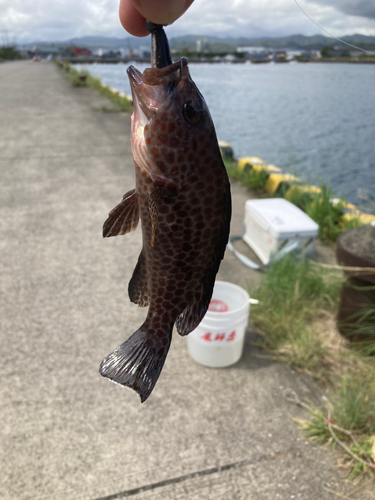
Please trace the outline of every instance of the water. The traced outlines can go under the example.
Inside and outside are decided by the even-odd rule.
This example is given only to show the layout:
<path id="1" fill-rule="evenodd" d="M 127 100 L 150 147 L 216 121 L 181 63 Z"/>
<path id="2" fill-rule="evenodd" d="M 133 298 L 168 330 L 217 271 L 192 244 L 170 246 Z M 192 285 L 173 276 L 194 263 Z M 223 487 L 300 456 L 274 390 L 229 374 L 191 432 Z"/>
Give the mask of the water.
<path id="1" fill-rule="evenodd" d="M 375 210 L 374 204 L 364 203 L 358 190 L 365 190 L 366 195 L 374 200 L 375 186 L 375 65 L 355 64 L 274 64 L 252 65 L 208 64 L 190 64 L 190 70 L 193 78 L 208 103 L 215 125 L 219 139 L 226 141 L 232 146 L 237 157 L 258 156 L 268 163 L 272 163 L 312 184 L 318 184 L 320 179 L 330 182 L 335 194 L 369 209 Z M 85 66 L 89 71 L 98 76 L 107 84 L 123 92 L 131 94 L 124 64 L 98 64 Z M 147 65 L 135 64 L 142 72 Z"/>

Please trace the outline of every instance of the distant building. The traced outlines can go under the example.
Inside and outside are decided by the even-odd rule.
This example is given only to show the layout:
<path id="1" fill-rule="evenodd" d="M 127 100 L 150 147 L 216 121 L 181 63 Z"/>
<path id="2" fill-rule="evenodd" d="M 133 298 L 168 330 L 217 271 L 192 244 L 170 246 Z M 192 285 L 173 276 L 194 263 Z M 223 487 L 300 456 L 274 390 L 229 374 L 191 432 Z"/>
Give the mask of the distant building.
<path id="1" fill-rule="evenodd" d="M 196 41 L 196 52 L 200 53 L 201 52 L 209 52 L 209 45 L 206 39 L 200 39 Z"/>
<path id="2" fill-rule="evenodd" d="M 238 47 L 235 51 L 241 54 L 244 54 L 244 58 L 250 60 L 258 60 L 268 58 L 271 53 L 271 50 L 261 46 L 251 46 L 247 47 Z"/>
<path id="3" fill-rule="evenodd" d="M 133 57 L 143 59 L 149 59 L 151 55 L 150 48 L 145 46 L 140 46 L 140 47 L 132 49 L 132 53 Z"/>
<path id="4" fill-rule="evenodd" d="M 91 50 L 86 48 L 73 47 L 69 47 L 65 50 L 72 56 L 89 56 L 93 53 L 92 52 Z"/>

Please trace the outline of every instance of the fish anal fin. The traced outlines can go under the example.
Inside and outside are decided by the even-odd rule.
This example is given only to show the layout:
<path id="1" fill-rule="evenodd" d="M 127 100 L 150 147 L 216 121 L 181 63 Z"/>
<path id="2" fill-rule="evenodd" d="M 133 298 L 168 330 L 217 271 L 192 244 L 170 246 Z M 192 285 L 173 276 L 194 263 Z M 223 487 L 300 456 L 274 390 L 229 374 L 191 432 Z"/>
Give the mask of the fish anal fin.
<path id="1" fill-rule="evenodd" d="M 165 336 L 156 335 L 147 319 L 146 321 L 131 337 L 118 347 L 102 361 L 99 370 L 101 375 L 119 384 L 132 389 L 140 396 L 142 404 L 149 397 L 160 375 L 170 346 L 173 324 L 165 326 Z"/>
<path id="2" fill-rule="evenodd" d="M 132 278 L 129 283 L 128 290 L 129 297 L 132 302 L 137 304 L 141 307 L 145 307 L 149 305 L 150 299 L 146 264 L 144 255 L 142 250 L 139 256 L 137 264 L 133 272 Z"/>
<path id="3" fill-rule="evenodd" d="M 110 212 L 108 217 L 103 226 L 103 238 L 108 237 L 127 234 L 129 232 L 136 229 L 139 221 L 139 209 L 137 195 L 135 188 L 124 195 L 123 200 Z"/>
<path id="4" fill-rule="evenodd" d="M 177 332 L 182 336 L 188 335 L 192 331 L 199 325 L 207 311 L 212 296 L 213 288 L 217 271 L 213 269 L 209 269 L 202 281 L 202 287 L 195 295 L 193 299 L 178 317 L 176 321 Z"/>

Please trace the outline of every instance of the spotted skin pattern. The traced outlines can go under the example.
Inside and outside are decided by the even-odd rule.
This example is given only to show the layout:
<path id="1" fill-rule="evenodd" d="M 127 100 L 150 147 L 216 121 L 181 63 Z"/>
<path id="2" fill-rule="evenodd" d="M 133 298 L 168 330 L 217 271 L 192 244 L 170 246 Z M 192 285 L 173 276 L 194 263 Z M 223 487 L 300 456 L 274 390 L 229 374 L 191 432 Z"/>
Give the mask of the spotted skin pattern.
<path id="1" fill-rule="evenodd" d="M 108 356 L 101 364 L 100 373 L 118 383 L 133 389 L 140 395 L 142 403 L 149 396 L 159 376 L 169 349 L 173 327 L 175 323 L 179 334 L 186 335 L 198 326 L 209 306 L 215 279 L 228 240 L 231 211 L 231 202 L 229 182 L 222 160 L 212 120 L 204 99 L 190 77 L 186 58 L 166 67 L 146 69 L 143 75 L 131 66 L 128 70 L 133 95 L 134 111 L 132 118 L 132 146 L 136 177 L 136 188 L 125 195 L 123 201 L 113 209 L 103 227 L 103 235 L 109 237 L 135 230 L 137 216 L 141 218 L 143 247 L 129 285 L 129 299 L 142 307 L 149 306 L 148 314 L 144 324 L 131 337 Z"/>

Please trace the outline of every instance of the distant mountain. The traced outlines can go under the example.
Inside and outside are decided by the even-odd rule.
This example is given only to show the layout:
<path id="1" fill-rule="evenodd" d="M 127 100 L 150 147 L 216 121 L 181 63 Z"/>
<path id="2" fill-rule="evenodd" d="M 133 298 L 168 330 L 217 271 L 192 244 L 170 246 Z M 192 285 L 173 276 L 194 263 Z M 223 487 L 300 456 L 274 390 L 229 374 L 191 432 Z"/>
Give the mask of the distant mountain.
<path id="1" fill-rule="evenodd" d="M 224 48 L 229 51 L 234 49 L 239 46 L 260 46 L 276 48 L 302 49 L 307 48 L 319 50 L 325 46 L 333 46 L 344 47 L 344 44 L 333 38 L 324 36 L 319 34 L 311 36 L 297 34 L 283 37 L 251 37 L 247 38 L 243 37 L 237 38 L 196 35 L 186 35 L 170 38 L 170 48 L 194 50 L 198 40 L 201 40 L 210 47 L 211 46 Z M 35 46 L 54 45 L 57 47 L 76 46 L 95 48 L 133 48 L 141 46 L 146 46 L 150 43 L 148 38 L 127 37 L 123 38 L 114 38 L 98 36 L 88 36 L 71 39 L 61 42 L 35 42 L 28 44 L 23 44 L 31 47 Z M 357 34 L 342 37 L 343 41 L 368 49 L 375 48 L 375 36 L 368 36 Z"/>
<path id="2" fill-rule="evenodd" d="M 35 46 L 42 47 L 48 46 L 63 47 L 76 46 L 94 48 L 106 48 L 110 49 L 123 47 L 126 48 L 133 48 L 149 44 L 149 40 L 146 38 L 131 37 L 131 36 L 124 38 L 115 38 L 99 36 L 87 36 L 83 37 L 78 37 L 63 41 L 54 41 L 50 42 L 44 41 L 37 41 L 21 45 L 25 48 L 31 48 Z"/>
<path id="3" fill-rule="evenodd" d="M 197 40 L 203 40 L 209 47 L 227 46 L 228 51 L 239 46 L 260 46 L 270 48 L 285 48 L 298 50 L 305 49 L 320 50 L 326 46 L 332 46 L 345 47 L 345 44 L 331 37 L 327 37 L 319 34 L 318 35 L 308 36 L 298 34 L 284 37 L 274 37 L 232 38 L 206 37 L 199 35 L 193 35 L 171 38 L 170 43 L 171 47 L 180 50 L 184 48 L 190 50 L 194 49 Z M 342 37 L 344 42 L 356 45 L 365 49 L 375 49 L 375 36 L 354 35 Z"/>
<path id="4" fill-rule="evenodd" d="M 66 44 L 76 46 L 74 45 L 80 46 L 82 45 L 88 47 L 115 48 L 124 47 L 128 48 L 130 47 L 134 48 L 143 45 L 147 45 L 149 42 L 147 38 L 143 38 L 133 37 L 129 36 L 125 38 L 115 38 L 96 36 L 85 36 L 87 37 L 74 38 L 67 41 Z"/>
<path id="5" fill-rule="evenodd" d="M 186 36 L 181 36 L 170 38 L 170 44 L 172 47 L 177 45 L 184 44 L 195 44 L 199 40 L 203 40 L 209 44 L 213 43 L 217 43 L 230 45 L 237 46 L 246 45 L 250 39 L 244 37 L 238 38 L 208 36 L 200 35 L 184 35 Z"/>

